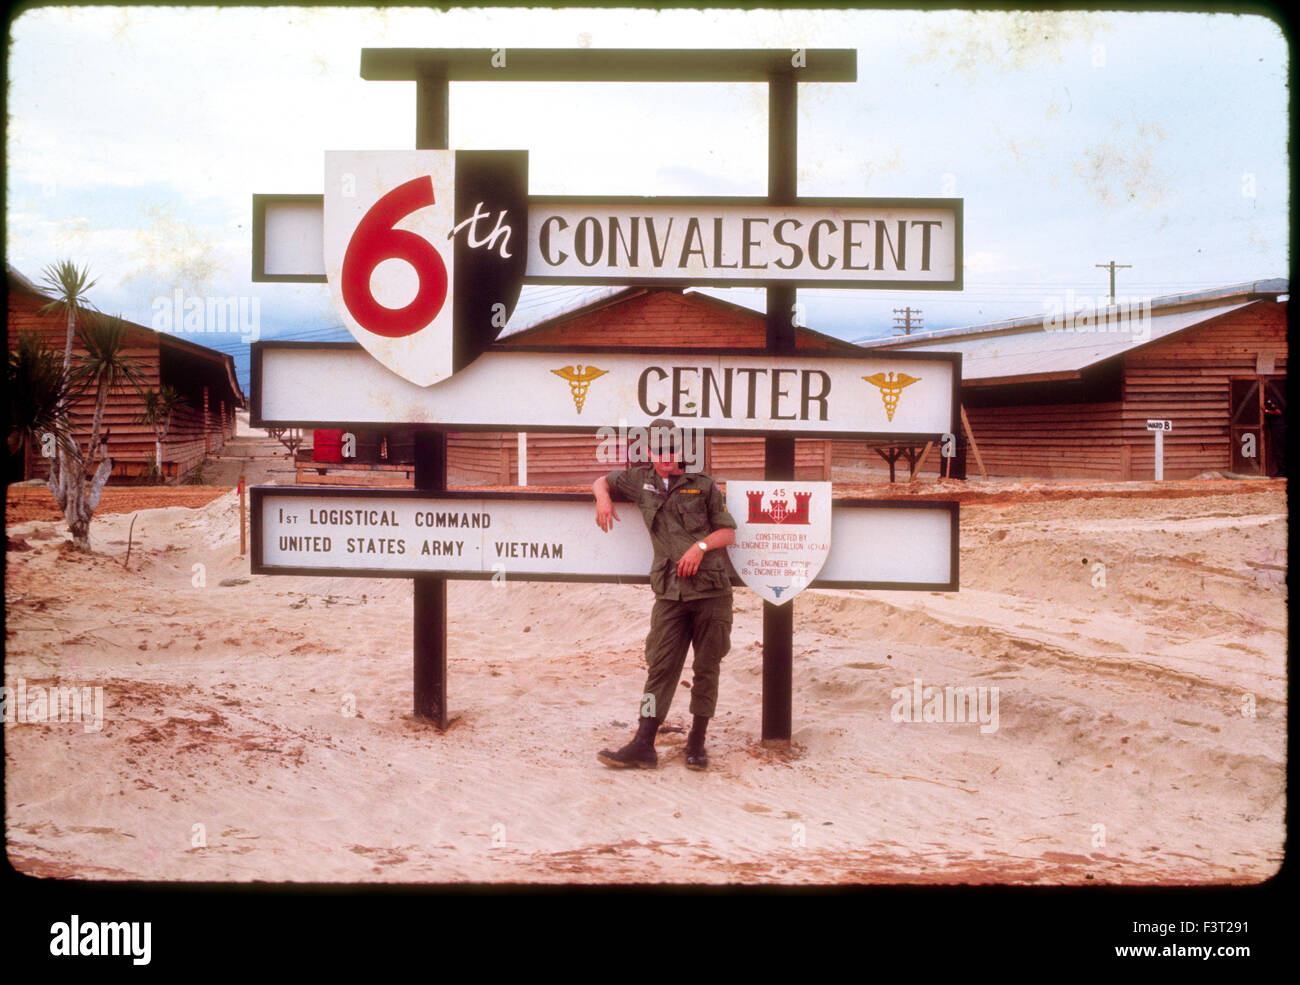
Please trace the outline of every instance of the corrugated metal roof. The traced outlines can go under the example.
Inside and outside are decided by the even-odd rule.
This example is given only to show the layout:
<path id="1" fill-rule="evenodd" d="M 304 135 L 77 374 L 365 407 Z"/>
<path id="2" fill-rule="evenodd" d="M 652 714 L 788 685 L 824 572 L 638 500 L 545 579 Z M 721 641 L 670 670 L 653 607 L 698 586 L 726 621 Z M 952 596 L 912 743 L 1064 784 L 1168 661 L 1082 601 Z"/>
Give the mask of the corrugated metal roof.
<path id="1" fill-rule="evenodd" d="M 752 318 L 760 325 L 766 316 L 762 311 L 708 294 L 693 287 L 658 286 L 648 285 L 599 289 L 595 296 L 588 292 L 558 307 L 548 308 L 545 317 L 511 319 L 495 341 L 502 342 L 518 341 L 524 335 L 580 315 L 588 314 L 641 296 L 658 293 L 676 295 Z M 796 330 L 797 338 L 805 344 L 814 340 L 832 348 L 853 351 L 860 347 L 851 342 L 800 325 Z"/>
<path id="2" fill-rule="evenodd" d="M 1132 318 L 1081 324 L 1070 331 L 1046 330 L 1043 318 L 1030 325 L 1000 332 L 938 338 L 903 346 L 889 346 L 962 353 L 962 381 L 990 382 L 1007 379 L 1065 379 L 1077 377 L 1081 370 L 1256 302 L 1243 300 L 1239 303 L 1174 311 L 1162 314 L 1135 312 Z"/>
<path id="3" fill-rule="evenodd" d="M 1224 305 L 1264 299 L 1275 300 L 1289 293 L 1289 282 L 1283 277 L 1236 284 L 1192 293 L 1163 296 L 1145 301 L 1154 313 L 1163 313 L 1170 309 L 1190 306 L 1211 307 L 1216 301 Z M 854 340 L 857 344 L 881 347 L 931 346 L 935 340 L 1019 330 L 1036 330 L 1048 315 L 1037 314 L 990 323 L 919 331 L 906 336 L 885 336 L 878 338 L 862 338 Z M 1067 310 L 1075 309 L 1073 292 L 1067 291 L 1061 307 Z M 1126 309 L 1139 299 L 1130 299 L 1129 303 L 1120 307 Z"/>
<path id="4" fill-rule="evenodd" d="M 549 298 L 543 293 L 531 298 L 522 294 L 519 303 L 498 337 L 499 341 L 573 314 L 626 294 L 636 293 L 641 289 L 625 286 L 605 286 L 589 288 L 576 285 L 569 290 L 560 289 Z"/>
<path id="5" fill-rule="evenodd" d="M 1071 316 L 1068 296 L 1062 314 L 1033 316 L 989 324 L 937 330 L 881 340 L 861 340 L 862 346 L 889 349 L 925 348 L 930 351 L 961 352 L 963 381 L 989 383 L 1077 378 L 1084 369 L 1254 303 L 1275 302 L 1289 293 L 1289 281 L 1277 278 L 1239 284 L 1194 293 L 1157 298 L 1140 305 L 1135 301 L 1090 313 L 1086 322 L 1078 312 Z"/>

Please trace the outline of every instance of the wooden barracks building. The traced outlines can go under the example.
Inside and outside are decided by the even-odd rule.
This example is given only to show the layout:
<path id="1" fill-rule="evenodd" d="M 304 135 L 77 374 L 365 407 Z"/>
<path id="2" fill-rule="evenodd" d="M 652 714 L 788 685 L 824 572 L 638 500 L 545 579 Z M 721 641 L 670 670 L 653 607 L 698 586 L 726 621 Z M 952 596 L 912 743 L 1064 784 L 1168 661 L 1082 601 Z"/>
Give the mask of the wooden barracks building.
<path id="1" fill-rule="evenodd" d="M 1270 280 L 1151 301 L 1140 309 L 1103 311 L 1085 323 L 1034 317 L 988 325 L 937 331 L 868 343 L 879 348 L 962 352 L 962 401 L 983 467 L 993 477 L 1153 479 L 1153 436 L 1146 428 L 1147 419 L 1172 420 L 1172 431 L 1164 436 L 1164 475 L 1172 480 L 1214 470 L 1250 475 L 1270 472 L 1281 436 L 1265 411 L 1266 400 L 1285 412 L 1287 281 Z M 688 289 L 627 288 L 499 339 L 501 345 L 729 347 L 765 347 L 766 328 L 763 314 Z M 595 434 L 527 434 L 525 476 L 531 486 L 585 484 L 615 466 L 597 461 Z M 520 474 L 518 433 L 450 433 L 448 440 L 449 482 L 455 485 L 516 485 Z M 797 439 L 796 476 L 805 480 L 829 480 L 870 467 L 883 480 L 883 461 L 865 440 Z M 705 471 L 721 478 L 757 478 L 763 475 L 763 439 L 734 436 L 706 436 Z M 409 460 L 410 432 L 358 434 L 358 453 L 376 462 Z M 799 351 L 862 351 L 863 347 L 802 327 L 795 338 Z M 306 466 L 312 451 L 300 454 L 300 481 L 356 482 Z M 943 459 L 932 453 L 919 475 L 934 477 Z M 979 473 L 975 456 L 964 456 L 968 475 Z M 907 477 L 906 460 L 899 460 L 899 475 Z M 1251 435 L 1257 455 L 1248 456 Z"/>
<path id="2" fill-rule="evenodd" d="M 236 379 L 233 358 L 185 338 L 128 322 L 127 356 L 135 362 L 144 389 L 172 385 L 187 402 L 175 415 L 163 445 L 162 471 L 168 479 L 180 478 L 202 463 L 206 454 L 218 451 L 234 433 L 236 411 L 247 403 Z M 146 476 L 155 454 L 155 438 L 152 426 L 136 422 L 143 409 L 143 400 L 133 385 L 111 390 L 102 425 L 108 432 L 108 450 L 114 461 L 113 481 Z M 8 270 L 7 333 L 10 349 L 24 333 L 36 333 L 47 345 L 62 354 L 66 343 L 66 322 L 60 313 L 38 314 L 51 298 L 10 266 Z M 9 479 L 42 478 L 48 474 L 48 461 L 42 458 L 38 448 L 27 448 L 19 461 L 9 462 Z M 72 405 L 72 417 L 82 448 L 88 442 L 95 395 L 90 394 Z M 73 364 L 83 350 L 74 341 Z"/>
<path id="3" fill-rule="evenodd" d="M 1271 279 L 1099 310 L 1086 319 L 1070 319 L 1065 311 L 1000 323 L 916 334 L 879 343 L 878 348 L 953 351 L 962 353 L 962 401 L 984 466 L 991 475 L 1047 478 L 1072 477 L 1117 480 L 1154 479 L 1154 437 L 1147 429 L 1147 420 L 1169 420 L 1173 429 L 1163 436 L 1165 478 L 1178 479 L 1213 470 L 1244 475 L 1277 474 L 1285 433 L 1288 281 Z M 976 466 L 967 458 L 968 475 Z"/>

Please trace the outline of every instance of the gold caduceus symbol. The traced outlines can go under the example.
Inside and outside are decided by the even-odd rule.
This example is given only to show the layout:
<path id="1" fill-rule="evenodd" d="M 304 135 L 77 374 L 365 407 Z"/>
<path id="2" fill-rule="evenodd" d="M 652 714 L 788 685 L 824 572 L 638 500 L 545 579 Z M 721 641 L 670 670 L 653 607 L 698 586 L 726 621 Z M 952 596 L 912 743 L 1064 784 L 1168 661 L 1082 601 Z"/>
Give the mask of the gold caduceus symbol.
<path id="1" fill-rule="evenodd" d="M 584 367 L 580 364 L 576 366 L 566 366 L 561 369 L 554 369 L 550 371 L 568 381 L 577 412 L 581 413 L 588 387 L 591 381 L 608 372 L 589 365 Z"/>
<path id="2" fill-rule="evenodd" d="M 891 421 L 899 400 L 899 396 L 903 388 L 920 380 L 902 372 L 896 374 L 892 371 L 887 373 L 878 373 L 861 378 L 880 388 L 887 416 L 887 420 Z"/>

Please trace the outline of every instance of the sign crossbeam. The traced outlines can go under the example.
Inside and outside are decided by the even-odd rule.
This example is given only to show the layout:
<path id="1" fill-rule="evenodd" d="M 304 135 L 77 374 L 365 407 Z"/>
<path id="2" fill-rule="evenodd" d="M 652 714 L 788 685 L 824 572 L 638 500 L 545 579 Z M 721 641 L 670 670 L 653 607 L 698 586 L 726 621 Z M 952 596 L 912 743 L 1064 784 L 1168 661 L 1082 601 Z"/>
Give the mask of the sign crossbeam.
<path id="1" fill-rule="evenodd" d="M 378 81 L 414 81 L 431 78 L 454 81 L 557 82 L 768 82 L 774 77 L 789 76 L 800 82 L 855 82 L 857 78 L 855 49 L 543 49 L 523 48 L 445 49 L 365 48 L 361 53 L 360 74 L 363 79 Z"/>

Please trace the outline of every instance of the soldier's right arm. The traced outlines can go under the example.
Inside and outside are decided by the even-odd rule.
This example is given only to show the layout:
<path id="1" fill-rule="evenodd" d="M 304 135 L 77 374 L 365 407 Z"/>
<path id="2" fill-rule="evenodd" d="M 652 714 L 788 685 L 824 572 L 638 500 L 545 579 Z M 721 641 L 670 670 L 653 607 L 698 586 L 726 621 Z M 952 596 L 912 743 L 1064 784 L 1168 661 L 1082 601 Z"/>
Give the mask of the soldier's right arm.
<path id="1" fill-rule="evenodd" d="M 640 489 L 639 480 L 633 467 L 620 470 L 612 470 L 597 480 L 597 484 L 604 482 L 608 493 L 614 498 L 623 501 L 636 502 Z"/>
<path id="2" fill-rule="evenodd" d="M 602 531 L 608 532 L 612 527 L 613 521 L 620 519 L 614 509 L 609 478 L 616 474 L 611 472 L 610 476 L 602 476 L 596 479 L 592 486 L 593 494 L 596 500 L 596 522 Z M 618 485 L 617 478 L 613 486 L 617 489 Z"/>

